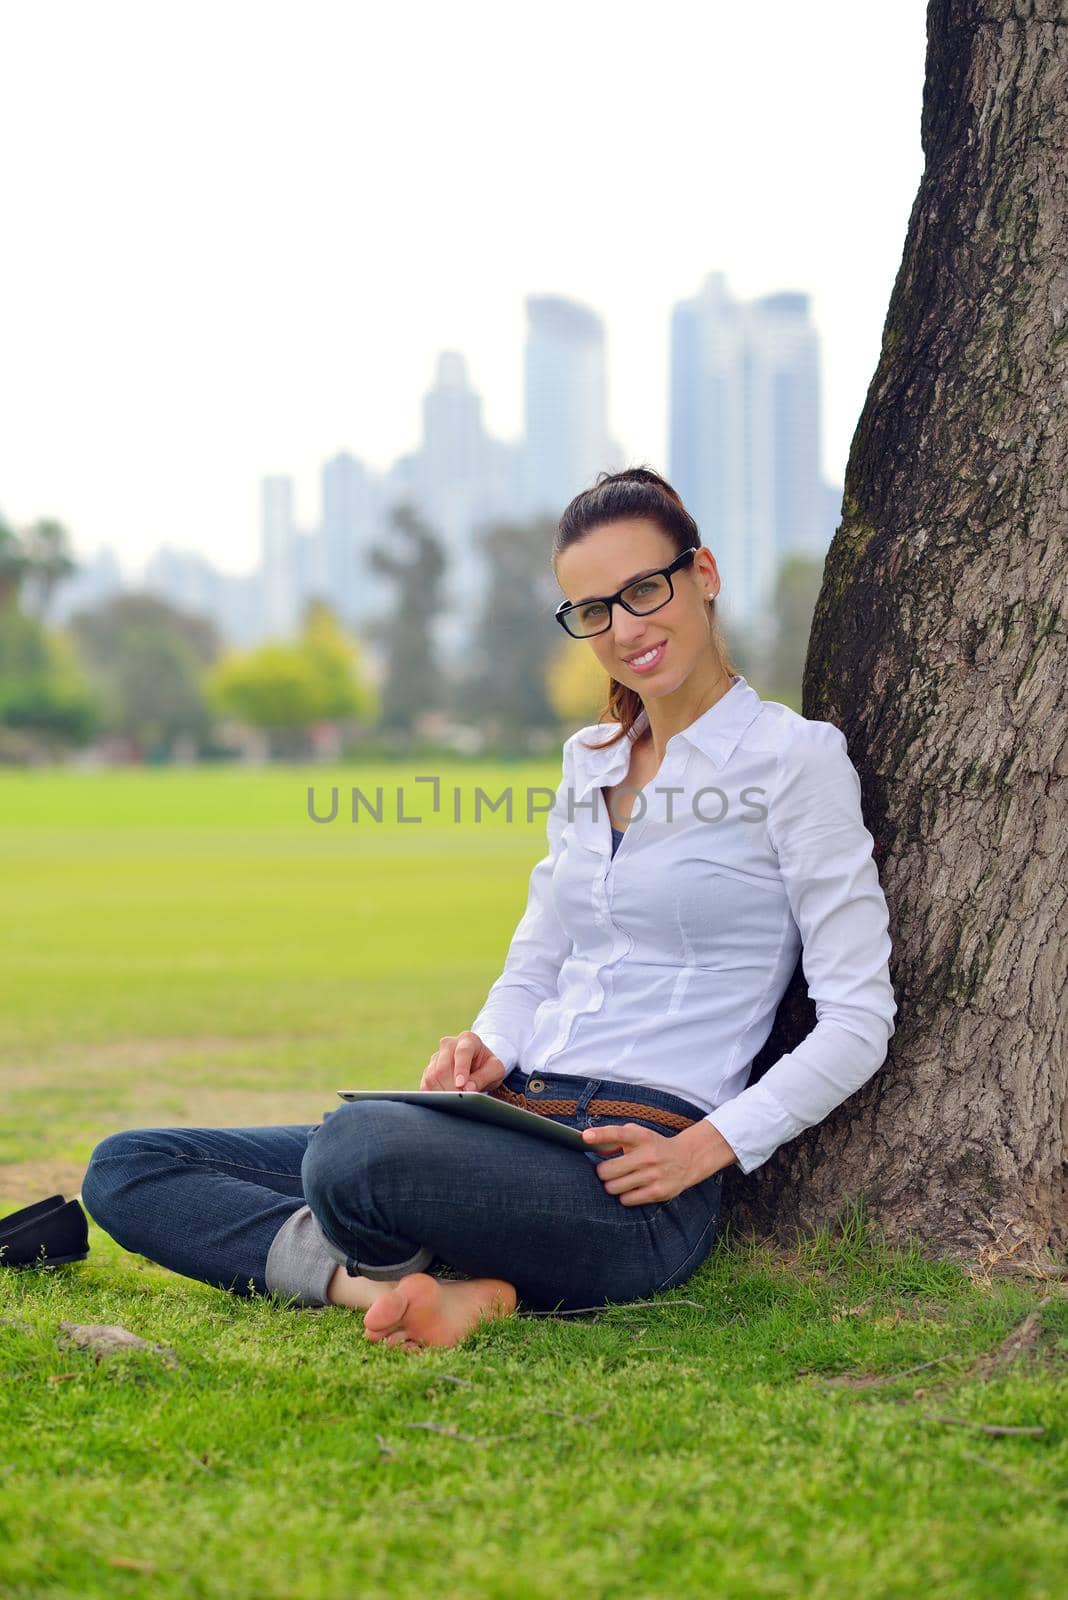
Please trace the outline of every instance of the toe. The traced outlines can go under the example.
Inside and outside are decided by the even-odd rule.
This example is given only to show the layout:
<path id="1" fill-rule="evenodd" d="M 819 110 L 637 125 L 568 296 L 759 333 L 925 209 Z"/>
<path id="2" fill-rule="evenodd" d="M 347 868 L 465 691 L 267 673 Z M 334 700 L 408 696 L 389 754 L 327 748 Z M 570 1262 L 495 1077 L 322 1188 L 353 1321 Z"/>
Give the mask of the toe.
<path id="1" fill-rule="evenodd" d="M 365 1314 L 364 1321 L 365 1328 L 381 1336 L 397 1330 L 403 1321 L 407 1308 L 406 1298 L 398 1294 L 396 1290 L 391 1290 L 374 1301 Z"/>

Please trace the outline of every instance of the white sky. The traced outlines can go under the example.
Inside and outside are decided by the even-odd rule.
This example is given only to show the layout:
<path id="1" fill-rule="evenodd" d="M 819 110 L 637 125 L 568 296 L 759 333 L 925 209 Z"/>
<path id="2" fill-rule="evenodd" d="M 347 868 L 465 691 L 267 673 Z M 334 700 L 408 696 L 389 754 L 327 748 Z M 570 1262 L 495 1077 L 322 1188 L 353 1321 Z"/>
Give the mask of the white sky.
<path id="1" fill-rule="evenodd" d="M 922 167 L 919 128 L 926 42 L 924 0 L 765 0 L 757 7 L 726 0 L 539 0 L 536 4 L 203 0 L 42 0 L 0 8 L 0 507 L 16 524 L 46 514 L 65 521 L 81 554 L 109 542 L 134 570 L 163 541 L 198 548 L 234 572 L 256 560 L 260 474 L 292 472 L 303 523 L 315 519 L 320 461 L 346 447 L 381 469 L 419 439 L 421 402 L 441 348 L 464 351 L 491 431 L 510 439 L 520 432 L 523 295 L 556 292 L 586 301 L 607 320 L 610 422 L 629 458 L 666 470 L 669 308 L 718 268 L 741 298 L 778 289 L 809 290 L 824 350 L 824 473 L 839 483 L 868 385 Z"/>

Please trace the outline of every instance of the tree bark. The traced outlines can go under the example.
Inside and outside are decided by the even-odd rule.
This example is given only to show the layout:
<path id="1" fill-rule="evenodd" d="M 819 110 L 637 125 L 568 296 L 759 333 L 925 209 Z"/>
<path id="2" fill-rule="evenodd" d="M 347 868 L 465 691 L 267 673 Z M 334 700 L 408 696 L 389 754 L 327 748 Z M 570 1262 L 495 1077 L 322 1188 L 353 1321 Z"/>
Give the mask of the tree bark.
<path id="1" fill-rule="evenodd" d="M 1068 466 L 1068 0 L 931 0 L 922 129 L 925 165 L 887 315 L 879 361 L 851 447 L 840 523 L 826 560 L 803 679 L 803 714 L 841 727 L 857 770 L 891 918 L 891 974 L 899 1009 L 886 1066 L 820 1125 L 786 1145 L 746 1179 L 732 1168 L 724 1193 L 738 1229 L 793 1239 L 796 1230 L 833 1222 L 845 1201 L 863 1195 L 870 1215 L 899 1243 L 908 1236 L 970 1261 L 1047 1263 L 1068 1246 L 1068 1060 L 1064 1024 L 1066 917 L 1063 786 L 1067 764 L 1063 636 Z M 798 973 L 750 1081 L 815 1021 Z"/>

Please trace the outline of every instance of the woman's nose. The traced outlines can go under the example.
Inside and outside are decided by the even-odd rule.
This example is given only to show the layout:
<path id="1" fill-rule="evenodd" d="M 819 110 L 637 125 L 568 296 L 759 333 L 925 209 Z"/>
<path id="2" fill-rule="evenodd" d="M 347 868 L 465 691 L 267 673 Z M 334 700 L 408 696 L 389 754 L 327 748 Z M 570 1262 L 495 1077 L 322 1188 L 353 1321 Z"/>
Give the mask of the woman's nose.
<path id="1" fill-rule="evenodd" d="M 651 641 L 657 637 L 648 627 L 641 627 L 637 628 L 616 626 L 612 632 L 619 652 L 628 654 L 641 649 L 643 644 Z"/>

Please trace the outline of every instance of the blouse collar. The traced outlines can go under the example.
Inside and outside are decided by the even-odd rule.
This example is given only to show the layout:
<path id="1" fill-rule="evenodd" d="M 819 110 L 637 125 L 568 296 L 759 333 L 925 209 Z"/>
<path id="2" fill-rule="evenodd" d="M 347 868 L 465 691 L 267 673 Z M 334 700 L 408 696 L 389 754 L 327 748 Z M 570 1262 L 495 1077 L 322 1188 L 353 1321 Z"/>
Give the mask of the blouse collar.
<path id="1" fill-rule="evenodd" d="M 667 747 L 669 752 L 675 739 L 680 739 L 700 750 L 719 768 L 726 763 L 743 734 L 762 709 L 763 701 L 741 674 L 735 674 L 732 686 L 725 695 L 690 724 L 670 738 Z M 576 738 L 573 747 L 576 764 L 577 798 L 582 799 L 594 786 L 609 785 L 627 774 L 632 743 L 648 728 L 648 714 L 643 705 L 629 737 L 603 749 L 588 749 L 581 738 Z M 619 728 L 619 722 L 595 724 L 582 732 L 590 738 L 606 737 Z"/>

